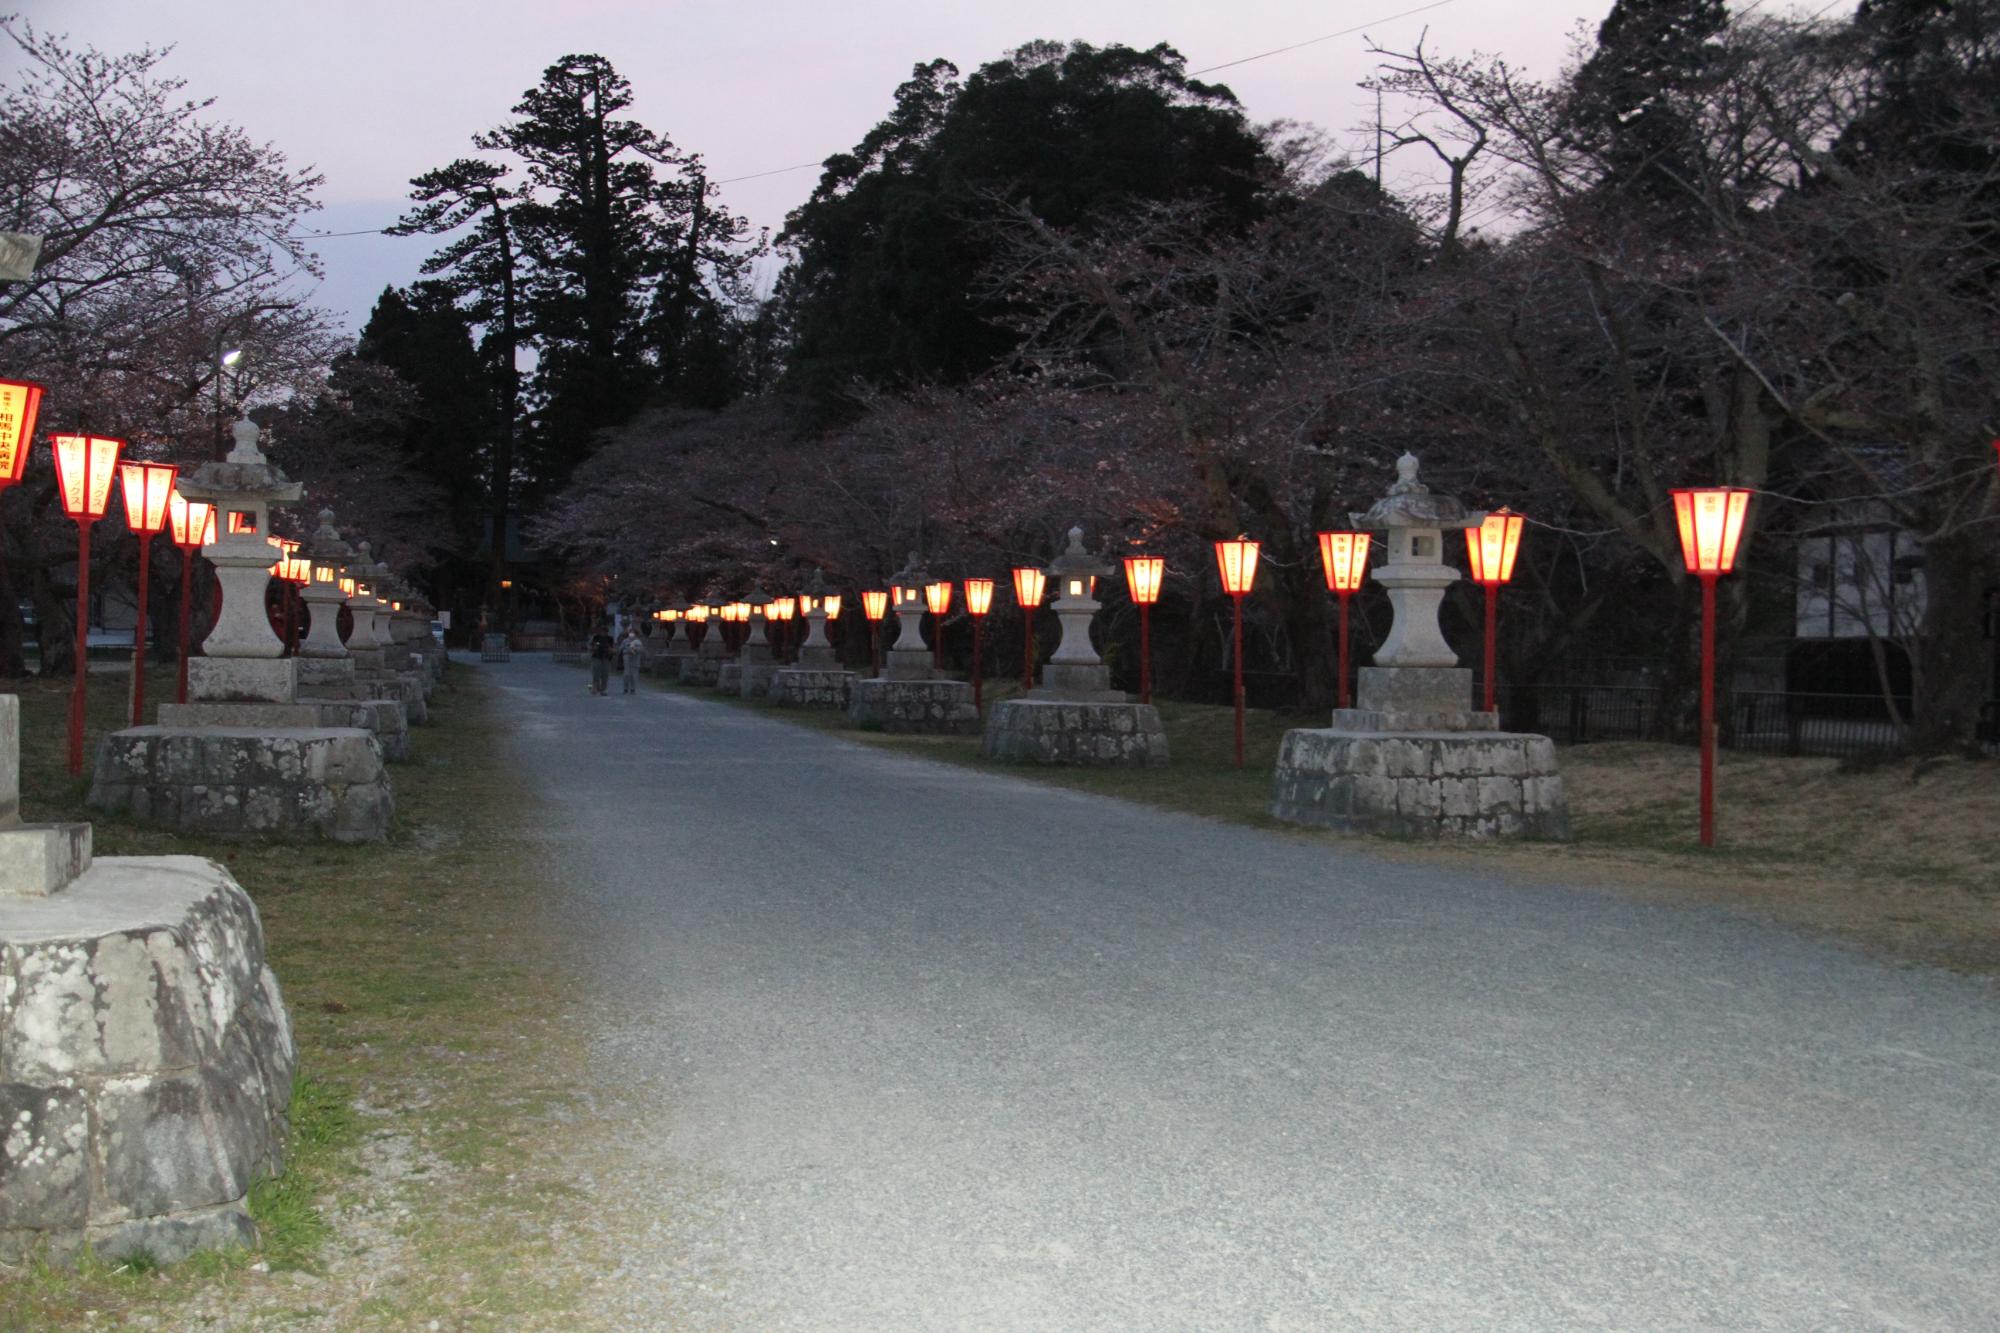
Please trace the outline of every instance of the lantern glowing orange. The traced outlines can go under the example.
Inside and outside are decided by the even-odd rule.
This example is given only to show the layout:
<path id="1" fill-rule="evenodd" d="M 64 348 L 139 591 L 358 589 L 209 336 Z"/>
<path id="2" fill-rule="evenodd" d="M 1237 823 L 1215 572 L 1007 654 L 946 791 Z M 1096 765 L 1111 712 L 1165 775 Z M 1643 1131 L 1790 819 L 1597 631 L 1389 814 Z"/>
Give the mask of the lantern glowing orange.
<path id="1" fill-rule="evenodd" d="M 166 524 L 168 507 L 175 492 L 176 466 L 167 463 L 126 461 L 118 465 L 128 526 L 140 540 L 134 630 L 134 651 L 130 693 L 132 726 L 143 725 L 144 693 L 144 663 L 150 578 L 150 551 L 152 540 Z"/>
<path id="2" fill-rule="evenodd" d="M 72 776 L 81 775 L 82 765 L 88 635 L 90 529 L 108 510 L 112 481 L 123 440 L 89 435 L 57 435 L 54 440 L 61 500 L 65 514 L 77 523 L 79 535 L 73 683 L 68 738 L 68 771 Z"/>
<path id="3" fill-rule="evenodd" d="M 1012 568 L 1012 580 L 1017 602 L 1023 613 L 1023 691 L 1031 690 L 1033 683 L 1033 662 L 1035 650 L 1035 609 L 1040 606 L 1044 594 L 1046 574 L 1041 568 L 1025 566 Z"/>
<path id="4" fill-rule="evenodd" d="M 1260 543 L 1239 535 L 1238 539 L 1214 542 L 1214 549 L 1224 591 L 1233 597 L 1242 597 L 1251 591 L 1257 570 Z"/>
<path id="5" fill-rule="evenodd" d="M 864 590 L 861 594 L 864 615 L 869 623 L 871 654 L 871 670 L 875 676 L 880 677 L 880 623 L 885 615 L 890 599 L 890 593 L 879 590 Z"/>
<path id="6" fill-rule="evenodd" d="M 840 615 L 843 598 L 838 594 L 829 594 L 822 599 L 822 604 L 828 621 L 837 621 Z"/>
<path id="7" fill-rule="evenodd" d="M 1672 492 L 1685 567 L 1701 581 L 1703 608 L 1701 651 L 1702 655 L 1700 813 L 1700 840 L 1703 846 L 1714 845 L 1714 694 L 1715 586 L 1719 576 L 1733 571 L 1752 491 L 1737 487 L 1708 488 L 1676 488 Z"/>
<path id="8" fill-rule="evenodd" d="M 1503 585 L 1511 581 L 1524 523 L 1524 516 L 1504 507 L 1488 514 L 1480 527 L 1465 529 L 1470 576 L 1474 582 L 1489 586 Z"/>
<path id="9" fill-rule="evenodd" d="M 1326 585 L 1329 591 L 1351 594 L 1360 588 L 1364 579 L 1371 537 L 1367 532 L 1318 532 L 1318 539 Z"/>
<path id="10" fill-rule="evenodd" d="M 1672 491 L 1684 562 L 1689 573 L 1710 577 L 1732 572 L 1751 494 L 1749 489 L 1733 487 L 1676 489 Z"/>
<path id="11" fill-rule="evenodd" d="M 991 607 L 995 585 L 994 580 L 985 578 L 968 578 L 965 582 L 966 608 L 973 621 L 974 640 L 972 682 L 975 711 L 983 709 L 983 622 Z"/>
<path id="12" fill-rule="evenodd" d="M 926 585 L 924 591 L 926 604 L 933 615 L 941 617 L 948 613 L 951 603 L 954 589 L 950 581 L 938 581 Z"/>
<path id="13" fill-rule="evenodd" d="M 257 531 L 254 515 L 248 512 L 234 511 L 227 514 L 227 522 L 228 532 L 232 535 L 247 533 L 253 534 Z"/>
<path id="14" fill-rule="evenodd" d="M 1017 567 L 1011 572 L 1018 605 L 1025 608 L 1039 606 L 1043 597 L 1046 575 L 1042 569 L 1031 567 Z"/>
<path id="15" fill-rule="evenodd" d="M 783 597 L 775 599 L 770 605 L 769 610 L 771 618 L 781 621 L 789 621 L 793 619 L 797 610 L 797 600 L 792 597 Z"/>
<path id="16" fill-rule="evenodd" d="M 878 622 L 885 616 L 890 594 L 880 590 L 864 590 L 861 595 L 865 618 L 872 622 Z"/>
<path id="17" fill-rule="evenodd" d="M 21 480 L 30 450 L 44 388 L 39 383 L 0 379 L 0 489 Z"/>
<path id="18" fill-rule="evenodd" d="M 1128 556 L 1123 561 L 1129 596 L 1136 605 L 1147 606 L 1157 603 L 1162 589 L 1164 570 L 1164 559 L 1160 557 Z"/>
<path id="19" fill-rule="evenodd" d="M 1244 701 L 1242 634 L 1242 603 L 1254 584 L 1260 544 L 1240 535 L 1237 539 L 1214 542 L 1215 554 L 1223 588 L 1232 598 L 1234 614 L 1232 644 L 1234 687 L 1234 749 L 1235 765 L 1240 768 L 1244 762 Z"/>
<path id="20" fill-rule="evenodd" d="M 182 564 L 180 586 L 178 672 L 177 702 L 186 703 L 188 664 L 190 654 L 192 570 L 193 556 L 198 549 L 216 539 L 215 513 L 209 502 L 187 501 L 175 487 L 169 495 L 168 516 L 172 541 L 181 552 Z"/>

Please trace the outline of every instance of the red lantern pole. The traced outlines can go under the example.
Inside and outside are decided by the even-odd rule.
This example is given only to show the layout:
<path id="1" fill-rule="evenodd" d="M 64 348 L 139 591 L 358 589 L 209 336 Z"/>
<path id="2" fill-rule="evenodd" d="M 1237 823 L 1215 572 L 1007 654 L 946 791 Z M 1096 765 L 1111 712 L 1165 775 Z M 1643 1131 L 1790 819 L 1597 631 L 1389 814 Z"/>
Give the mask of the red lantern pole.
<path id="1" fill-rule="evenodd" d="M 188 676 L 188 662 L 190 653 L 191 596 L 194 550 L 193 546 L 183 546 L 181 550 L 182 566 L 179 606 L 177 703 L 185 704 L 187 700 Z"/>
<path id="2" fill-rule="evenodd" d="M 144 689 L 150 548 L 153 534 L 140 533 L 139 541 L 138 584 L 131 692 L 131 726 L 143 726 Z"/>
<path id="3" fill-rule="evenodd" d="M 1716 574 L 1701 574 L 1702 608 L 1701 664 L 1702 682 L 1700 728 L 1701 767 L 1700 778 L 1700 842 L 1705 847 L 1713 846 L 1715 811 L 1714 786 L 1715 751 L 1714 694 L 1715 652 Z"/>
<path id="4" fill-rule="evenodd" d="M 1483 585 L 1485 596 L 1483 682 L 1483 706 L 1485 711 L 1491 712 L 1496 710 L 1497 603 L 1499 584 L 1490 582 Z"/>
<path id="5" fill-rule="evenodd" d="M 65 514 L 78 524 L 79 540 L 74 678 L 69 721 L 68 748 L 68 771 L 73 777 L 82 773 L 87 671 L 90 527 L 107 512 L 118 457 L 124 441 L 113 438 L 84 435 L 59 435 L 54 438 L 60 495 Z"/>
<path id="6" fill-rule="evenodd" d="M 1252 589 L 1256 572 L 1260 544 L 1241 536 L 1233 540 L 1214 542 L 1214 549 L 1223 588 L 1232 598 L 1234 611 L 1232 652 L 1234 672 L 1234 744 L 1235 766 L 1244 766 L 1244 733 L 1245 695 L 1243 673 L 1242 611 L 1244 598 Z"/>
<path id="7" fill-rule="evenodd" d="M 90 532 L 92 524 L 87 518 L 78 521 L 79 540 L 74 677 L 68 726 L 67 768 L 71 776 L 81 775 L 82 770 L 86 691 Z"/>
<path id="8" fill-rule="evenodd" d="M 975 710 L 983 712 L 983 623 L 990 610 L 994 587 L 993 579 L 971 578 L 965 581 L 966 607 L 973 624 L 974 645 L 972 677 Z"/>
<path id="9" fill-rule="evenodd" d="M 1123 562 L 1128 594 L 1139 609 L 1141 625 L 1141 704 L 1151 704 L 1150 608 L 1160 595 L 1164 571 L 1163 557 L 1143 556 L 1127 556 Z"/>
<path id="10" fill-rule="evenodd" d="M 1234 699 L 1234 763 L 1239 768 L 1244 765 L 1245 695 L 1243 672 L 1243 647 L 1242 624 L 1243 593 L 1232 594 L 1233 608 L 1233 636 L 1232 653 L 1234 669 L 1233 693 Z"/>
<path id="11" fill-rule="evenodd" d="M 1351 708 L 1350 689 L 1350 606 L 1351 592 L 1342 591 L 1337 593 L 1338 607 L 1338 661 L 1337 706 L 1342 709 Z"/>
<path id="12" fill-rule="evenodd" d="M 1040 605 L 1045 586 L 1045 571 L 1034 567 L 1015 567 L 1012 571 L 1012 579 L 1017 600 L 1023 616 L 1023 658 L 1022 689 L 1024 694 L 1033 689 L 1033 671 L 1035 651 L 1035 617 Z"/>

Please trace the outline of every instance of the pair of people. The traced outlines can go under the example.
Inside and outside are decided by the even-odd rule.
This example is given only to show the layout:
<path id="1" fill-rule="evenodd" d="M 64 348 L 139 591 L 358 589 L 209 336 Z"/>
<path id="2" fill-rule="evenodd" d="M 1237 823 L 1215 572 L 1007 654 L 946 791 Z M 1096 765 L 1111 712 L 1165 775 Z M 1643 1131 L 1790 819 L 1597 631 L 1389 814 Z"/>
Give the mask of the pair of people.
<path id="1" fill-rule="evenodd" d="M 622 659 L 622 694 L 636 694 L 643 649 L 643 641 L 635 628 L 628 627 L 624 636 L 615 643 L 607 628 L 600 627 L 590 640 L 591 678 L 590 693 L 601 696 L 607 694 L 609 677 L 614 657 Z"/>

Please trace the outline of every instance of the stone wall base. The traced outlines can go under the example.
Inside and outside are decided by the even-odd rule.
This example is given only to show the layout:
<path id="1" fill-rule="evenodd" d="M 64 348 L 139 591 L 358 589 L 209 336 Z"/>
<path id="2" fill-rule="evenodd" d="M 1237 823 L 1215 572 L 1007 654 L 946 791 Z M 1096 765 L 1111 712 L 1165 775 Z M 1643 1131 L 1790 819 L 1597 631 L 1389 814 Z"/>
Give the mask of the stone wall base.
<path id="1" fill-rule="evenodd" d="M 747 699 L 762 698 L 768 696 L 774 677 L 782 668 L 776 663 L 765 661 L 755 661 L 740 665 L 739 688 L 740 697 Z"/>
<path id="2" fill-rule="evenodd" d="M 896 733 L 937 734 L 978 734 L 982 728 L 979 710 L 974 706 L 970 683 L 948 680 L 903 680 L 880 678 L 857 680 L 853 685 L 848 711 L 849 721 L 857 727 Z"/>
<path id="3" fill-rule="evenodd" d="M 1567 842 L 1570 830 L 1566 792 L 1551 739 L 1540 735 L 1499 732 L 1378 732 L 1299 728 L 1286 733 L 1275 772 L 1271 814 L 1280 820 L 1341 830 L 1430 839 L 1527 838 Z"/>
<path id="4" fill-rule="evenodd" d="M 1025 697 L 995 704 L 986 725 L 982 746 L 983 756 L 1003 761 L 1054 764 L 1136 767 L 1160 767 L 1169 763 L 1168 742 L 1155 707 L 1131 702 L 1039 700 Z"/>
<path id="5" fill-rule="evenodd" d="M 110 733 L 99 742 L 89 803 L 93 808 L 127 812 L 137 818 L 188 831 L 242 840 L 297 841 L 323 837 L 342 842 L 380 841 L 387 835 L 394 804 L 380 749 L 371 732 L 346 728 L 259 730 L 239 727 L 183 728 L 147 726 Z"/>
<path id="6" fill-rule="evenodd" d="M 121 1258 L 143 1251 L 161 1262 L 176 1262 L 198 1249 L 255 1243 L 245 1197 L 254 1180 L 280 1171 L 296 1054 L 289 1017 L 266 959 L 261 925 L 250 899 L 221 866 L 199 857 L 101 858 L 58 894 L 0 900 L 0 1134 L 0 1260 L 15 1262 L 38 1250 L 59 1261 L 73 1259 L 87 1242 L 100 1257 Z"/>
<path id="7" fill-rule="evenodd" d="M 743 664 L 739 661 L 729 660 L 721 663 L 717 670 L 713 684 L 719 692 L 742 696 Z"/>
<path id="8" fill-rule="evenodd" d="M 692 656 L 679 659 L 678 676 L 679 683 L 711 686 L 716 684 L 719 672 L 725 660 L 717 657 Z"/>
<path id="9" fill-rule="evenodd" d="M 373 733 L 387 762 L 406 762 L 411 752 L 404 705 L 398 700 L 358 698 L 351 684 L 345 693 L 301 686 L 301 698 L 297 704 L 161 704 L 156 715 L 159 726 L 173 728 L 241 727 L 261 731 L 304 728 L 360 728 Z"/>
<path id="10" fill-rule="evenodd" d="M 856 673 L 838 669 L 789 668 L 776 671 L 767 694 L 774 704 L 787 707 L 845 709 L 850 705 Z"/>

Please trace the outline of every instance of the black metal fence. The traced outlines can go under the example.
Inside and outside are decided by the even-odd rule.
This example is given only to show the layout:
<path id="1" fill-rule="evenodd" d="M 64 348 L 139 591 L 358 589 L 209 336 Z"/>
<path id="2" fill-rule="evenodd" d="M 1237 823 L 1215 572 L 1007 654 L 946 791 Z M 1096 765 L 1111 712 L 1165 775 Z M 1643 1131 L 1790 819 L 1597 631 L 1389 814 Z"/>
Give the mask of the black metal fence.
<path id="1" fill-rule="evenodd" d="M 1905 728 L 1880 694 L 1817 694 L 1740 690 L 1722 692 L 1717 699 L 1718 739 L 1726 747 L 1763 753 L 1842 757 L 1892 752 L 1905 745 Z M 1540 685 L 1502 688 L 1500 695 L 1501 724 L 1505 729 L 1538 732 L 1567 743 L 1613 740 L 1666 740 L 1693 732 L 1695 700 L 1673 708 L 1657 686 Z"/>

